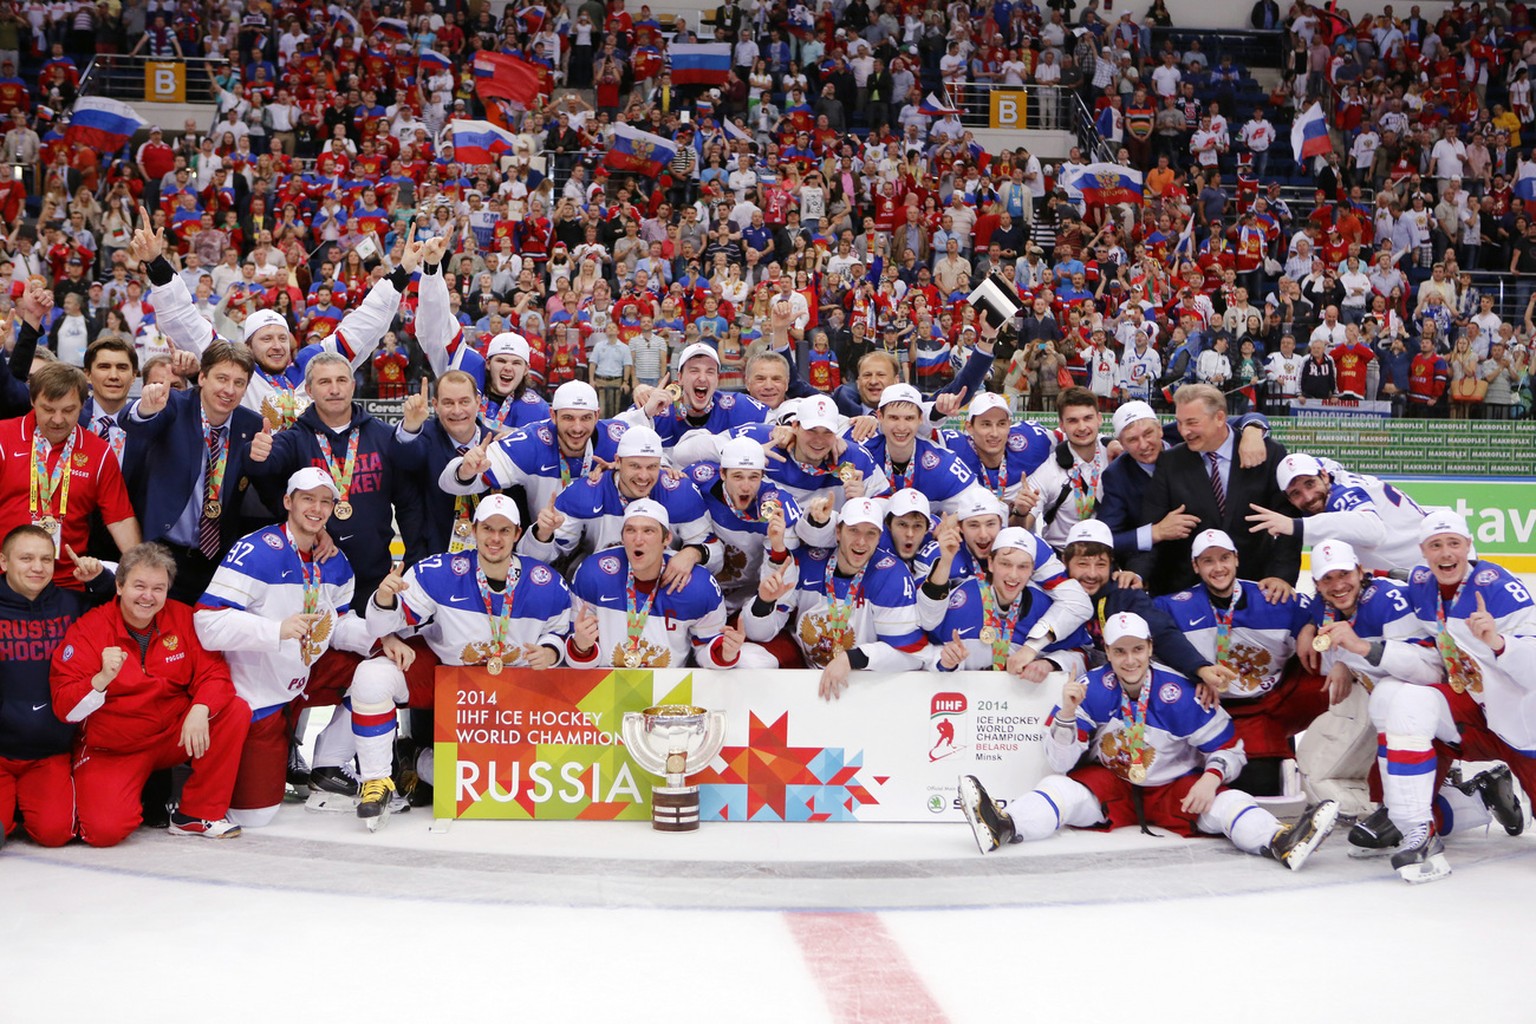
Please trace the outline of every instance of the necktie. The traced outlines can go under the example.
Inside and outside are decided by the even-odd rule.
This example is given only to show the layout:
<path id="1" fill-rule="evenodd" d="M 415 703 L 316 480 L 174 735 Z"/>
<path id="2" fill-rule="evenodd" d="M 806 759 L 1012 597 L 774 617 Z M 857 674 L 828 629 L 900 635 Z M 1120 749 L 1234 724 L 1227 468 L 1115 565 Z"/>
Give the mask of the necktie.
<path id="1" fill-rule="evenodd" d="M 203 504 L 204 508 L 199 521 L 198 549 L 208 560 L 217 561 L 221 550 L 220 527 L 220 517 L 208 515 L 206 509 L 207 504 L 206 499 Z M 213 428 L 210 432 L 205 464 L 205 481 L 212 478 L 216 468 L 219 453 L 222 449 L 225 427 L 219 426 Z"/>
<path id="2" fill-rule="evenodd" d="M 1211 485 L 1221 519 L 1225 520 L 1227 512 L 1227 500 L 1224 485 L 1221 476 L 1219 459 L 1216 453 L 1208 452 L 1207 459 L 1209 464 Z"/>
<path id="3" fill-rule="evenodd" d="M 107 440 L 111 441 L 112 432 L 113 418 L 107 415 L 103 415 L 98 418 L 97 425 L 97 432 L 100 437 Z"/>

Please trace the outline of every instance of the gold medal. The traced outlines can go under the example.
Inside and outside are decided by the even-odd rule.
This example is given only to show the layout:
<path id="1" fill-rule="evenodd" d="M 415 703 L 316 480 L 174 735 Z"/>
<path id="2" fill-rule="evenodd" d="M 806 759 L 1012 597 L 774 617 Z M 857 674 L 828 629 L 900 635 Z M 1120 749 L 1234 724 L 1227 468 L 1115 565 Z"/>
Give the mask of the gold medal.
<path id="1" fill-rule="evenodd" d="M 1138 763 L 1133 763 L 1129 768 L 1127 774 L 1128 780 L 1134 784 L 1140 784 L 1145 782 L 1147 775 L 1147 771 L 1145 765 Z"/>
<path id="2" fill-rule="evenodd" d="M 203 509 L 203 514 L 206 519 L 218 519 L 222 514 L 222 505 L 218 500 L 206 500 Z"/>
<path id="3" fill-rule="evenodd" d="M 1329 650 L 1332 645 L 1332 638 L 1328 635 L 1317 635 L 1312 642 L 1313 650 L 1320 653 Z"/>
<path id="4" fill-rule="evenodd" d="M 454 537 L 465 538 L 471 534 L 471 523 L 466 519 L 457 519 L 454 524 L 452 530 Z"/>
<path id="5" fill-rule="evenodd" d="M 46 516 L 38 521 L 37 525 L 51 536 L 55 536 L 58 534 L 60 525 L 58 520 L 52 516 Z"/>
<path id="6" fill-rule="evenodd" d="M 492 675 L 499 675 L 503 671 L 504 665 L 503 659 L 499 656 L 494 656 L 489 658 L 486 664 L 486 670 Z"/>
<path id="7" fill-rule="evenodd" d="M 642 659 L 639 650 L 629 649 L 624 652 L 624 659 L 625 667 L 630 668 L 640 668 Z"/>
<path id="8" fill-rule="evenodd" d="M 979 636 L 982 643 L 991 644 L 997 640 L 998 634 L 996 629 L 991 626 L 987 626 L 981 629 Z"/>
<path id="9" fill-rule="evenodd" d="M 760 514 L 763 519 L 771 519 L 782 514 L 783 509 L 781 502 L 774 498 L 770 498 L 760 503 Z"/>
<path id="10" fill-rule="evenodd" d="M 674 383 L 669 385 L 665 390 L 674 405 L 681 405 L 684 393 L 681 385 Z"/>
<path id="11" fill-rule="evenodd" d="M 353 514 L 353 507 L 350 502 L 344 500 L 335 504 L 333 512 L 335 517 L 339 520 L 349 520 Z"/>
<path id="12" fill-rule="evenodd" d="M 1448 676 L 1448 683 L 1456 694 L 1463 694 L 1467 690 L 1466 683 L 1455 675 L 1452 674 Z"/>
<path id="13" fill-rule="evenodd" d="M 851 483 L 856 479 L 859 473 L 858 469 L 850 463 L 844 463 L 839 467 L 838 474 L 841 480 L 845 483 Z"/>

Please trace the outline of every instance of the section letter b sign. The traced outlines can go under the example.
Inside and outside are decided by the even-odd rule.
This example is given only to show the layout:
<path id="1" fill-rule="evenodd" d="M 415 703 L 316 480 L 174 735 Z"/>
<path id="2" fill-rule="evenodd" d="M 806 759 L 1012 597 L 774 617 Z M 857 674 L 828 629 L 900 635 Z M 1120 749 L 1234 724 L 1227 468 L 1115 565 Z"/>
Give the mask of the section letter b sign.
<path id="1" fill-rule="evenodd" d="M 996 129 L 1025 129 L 1026 111 L 1026 89 L 993 89 L 990 94 L 990 127 Z"/>
<path id="2" fill-rule="evenodd" d="M 180 103 L 185 101 L 185 65 L 177 62 L 162 62 L 150 61 L 145 64 L 145 98 L 146 102 Z"/>

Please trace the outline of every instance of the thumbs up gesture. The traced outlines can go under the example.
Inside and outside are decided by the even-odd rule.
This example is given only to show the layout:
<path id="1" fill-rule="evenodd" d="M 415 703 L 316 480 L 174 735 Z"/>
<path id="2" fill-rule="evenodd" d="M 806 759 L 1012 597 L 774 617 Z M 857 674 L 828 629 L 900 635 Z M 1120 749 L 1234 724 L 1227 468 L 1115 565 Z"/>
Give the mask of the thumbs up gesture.
<path id="1" fill-rule="evenodd" d="M 584 655 L 595 647 L 599 640 L 599 624 L 597 616 L 590 606 L 583 603 L 575 621 L 573 635 L 576 650 Z"/>
<path id="2" fill-rule="evenodd" d="M 1468 628 L 1476 638 L 1488 646 L 1496 655 L 1503 652 L 1505 644 L 1494 617 L 1488 612 L 1483 595 L 1479 592 L 1475 594 L 1476 602 L 1476 610 L 1467 619 Z"/>
<path id="3" fill-rule="evenodd" d="M 953 630 L 951 639 L 942 646 L 940 653 L 940 663 L 943 668 L 952 670 L 960 667 L 966 659 L 969 653 L 965 644 L 960 635 L 958 630 Z"/>
<path id="4" fill-rule="evenodd" d="M 430 383 L 429 378 L 423 377 L 419 392 L 410 395 L 405 401 L 403 408 L 403 424 L 406 431 L 412 434 L 419 432 L 429 416 L 430 403 L 429 399 Z"/>
<path id="5" fill-rule="evenodd" d="M 552 495 L 546 507 L 540 511 L 535 524 L 534 531 L 535 538 L 541 542 L 547 543 L 553 540 L 556 532 L 563 523 L 566 517 L 556 507 L 556 496 Z"/>
<path id="6" fill-rule="evenodd" d="M 396 563 L 389 574 L 381 581 L 374 595 L 374 602 L 377 607 L 384 610 L 392 610 L 396 605 L 398 595 L 406 590 L 409 585 L 403 574 L 403 563 Z"/>
<path id="7" fill-rule="evenodd" d="M 262 429 L 251 439 L 249 454 L 249 461 L 256 463 L 265 462 L 271 454 L 273 445 L 272 432 L 272 425 L 268 422 L 264 421 Z"/>

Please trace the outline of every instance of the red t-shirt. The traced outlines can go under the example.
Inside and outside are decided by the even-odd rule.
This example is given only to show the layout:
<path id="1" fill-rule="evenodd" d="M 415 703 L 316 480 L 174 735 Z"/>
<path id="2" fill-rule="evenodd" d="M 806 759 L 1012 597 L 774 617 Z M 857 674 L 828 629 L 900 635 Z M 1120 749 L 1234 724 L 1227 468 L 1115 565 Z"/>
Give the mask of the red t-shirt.
<path id="1" fill-rule="evenodd" d="M 63 551 L 66 545 L 84 555 L 89 539 L 91 512 L 100 510 L 104 522 L 111 525 L 134 516 L 118 462 L 105 439 L 76 426 L 66 506 L 63 517 L 59 556 L 56 565 L 55 584 L 73 589 L 84 589 L 73 576 L 74 564 Z M 59 518 L 59 503 L 64 494 L 63 473 L 49 505 L 33 515 L 30 508 L 30 474 L 35 415 L 29 412 L 26 416 L 0 422 L 0 538 L 18 526 L 34 523 L 49 515 Z M 50 449 L 45 468 L 50 480 L 64 446 L 60 445 Z"/>

